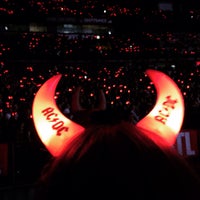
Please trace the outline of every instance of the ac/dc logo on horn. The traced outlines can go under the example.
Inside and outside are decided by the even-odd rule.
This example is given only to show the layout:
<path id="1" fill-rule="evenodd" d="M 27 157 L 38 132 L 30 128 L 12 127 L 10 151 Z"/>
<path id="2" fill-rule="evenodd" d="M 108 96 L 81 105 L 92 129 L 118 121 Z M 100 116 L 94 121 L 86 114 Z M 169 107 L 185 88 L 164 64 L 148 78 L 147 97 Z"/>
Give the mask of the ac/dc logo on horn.
<path id="1" fill-rule="evenodd" d="M 162 108 L 158 111 L 159 113 L 156 117 L 155 115 L 155 119 L 160 122 L 164 124 L 165 124 L 167 120 L 170 115 L 172 109 L 175 109 L 175 104 L 177 103 L 177 99 L 173 100 L 172 98 L 171 100 L 171 96 L 166 96 L 166 102 L 165 100 L 162 104 Z"/>
<path id="2" fill-rule="evenodd" d="M 59 119 L 58 114 L 53 112 L 54 110 L 54 108 L 50 107 L 49 107 L 45 108 L 45 109 L 40 112 L 42 112 L 45 117 L 46 115 L 46 119 L 48 122 L 52 122 L 53 123 L 52 128 L 52 129 L 57 131 L 56 135 L 59 136 L 61 135 L 63 131 L 67 132 L 69 128 L 69 127 L 64 126 L 64 122 L 63 121 Z"/>

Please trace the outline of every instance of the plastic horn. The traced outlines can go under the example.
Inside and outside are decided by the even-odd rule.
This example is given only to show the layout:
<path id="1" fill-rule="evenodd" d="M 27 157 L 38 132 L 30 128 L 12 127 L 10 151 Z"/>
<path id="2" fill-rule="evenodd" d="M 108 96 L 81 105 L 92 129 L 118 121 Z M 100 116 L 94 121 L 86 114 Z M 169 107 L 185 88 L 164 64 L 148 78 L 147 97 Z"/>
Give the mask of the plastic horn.
<path id="1" fill-rule="evenodd" d="M 155 86 L 157 94 L 156 102 L 152 110 L 142 119 L 135 125 L 144 131 L 143 132 L 155 142 L 163 145 L 167 147 L 173 146 L 175 142 L 180 130 L 182 126 L 184 115 L 184 102 L 182 94 L 175 82 L 171 78 L 165 74 L 161 72 L 156 70 L 149 69 L 145 72 L 151 80 Z"/>
<path id="2" fill-rule="evenodd" d="M 63 75 L 55 75 L 44 83 L 40 88 L 36 94 L 34 99 L 32 108 L 33 118 L 34 124 L 39 137 L 45 146 L 53 156 L 57 156 L 61 154 L 63 150 L 67 147 L 71 141 L 75 137 L 83 132 L 85 128 L 78 124 L 72 121 L 62 114 L 56 104 L 55 98 L 55 93 L 57 85 L 62 76 Z"/>

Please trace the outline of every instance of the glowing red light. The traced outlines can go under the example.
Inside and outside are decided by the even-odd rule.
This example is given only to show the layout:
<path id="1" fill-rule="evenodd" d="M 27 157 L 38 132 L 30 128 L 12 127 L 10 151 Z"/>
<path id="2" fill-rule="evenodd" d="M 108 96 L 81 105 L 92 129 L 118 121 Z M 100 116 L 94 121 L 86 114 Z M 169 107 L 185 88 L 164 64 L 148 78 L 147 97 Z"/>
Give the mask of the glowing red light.
<path id="1" fill-rule="evenodd" d="M 154 107 L 149 113 L 149 114 L 137 123 L 137 126 L 143 129 L 145 134 L 157 143 L 161 143 L 159 142 L 162 141 L 162 145 L 168 146 L 172 146 L 174 143 L 182 125 L 184 114 L 184 104 L 183 97 L 178 87 L 174 81 L 169 77 L 163 73 L 156 70 L 147 70 L 146 73 L 154 83 L 157 93 L 157 99 Z"/>
<path id="2" fill-rule="evenodd" d="M 73 122 L 64 116 L 57 107 L 55 99 L 54 99 L 56 87 L 62 75 L 56 75 L 51 78 L 44 83 L 40 88 L 36 94 L 34 100 L 32 108 L 33 118 L 34 124 L 36 128 L 38 134 L 41 140 L 53 156 L 58 156 L 63 150 L 71 141 L 73 138 L 84 131 L 83 127 Z"/>

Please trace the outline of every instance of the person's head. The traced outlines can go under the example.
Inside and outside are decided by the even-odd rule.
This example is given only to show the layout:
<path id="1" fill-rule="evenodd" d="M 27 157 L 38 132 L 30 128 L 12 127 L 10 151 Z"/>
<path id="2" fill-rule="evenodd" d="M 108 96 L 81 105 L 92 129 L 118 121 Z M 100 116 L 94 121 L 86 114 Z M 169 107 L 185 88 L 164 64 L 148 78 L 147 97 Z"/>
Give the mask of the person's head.
<path id="1" fill-rule="evenodd" d="M 113 198 L 112 199 L 119 197 L 123 199 L 200 199 L 199 192 L 200 183 L 194 172 L 184 160 L 177 153 L 173 148 L 163 149 L 156 144 L 145 135 L 141 130 L 131 123 L 121 120 L 116 119 L 116 112 L 114 118 L 109 124 L 102 120 L 102 123 L 95 123 L 86 129 L 84 133 L 78 136 L 62 154 L 58 157 L 48 166 L 44 170 L 41 179 L 43 184 L 42 199 L 76 199 L 80 195 L 82 199 L 96 199 L 100 197 L 103 199 Z M 104 115 L 107 115 L 106 110 Z M 96 112 L 95 117 L 98 117 Z M 102 116 L 102 111 L 100 115 Z"/>
<path id="2" fill-rule="evenodd" d="M 115 198 L 128 199 L 199 199 L 200 195 L 199 190 L 200 186 L 199 182 L 199 178 L 189 165 L 173 148 L 173 144 L 180 129 L 183 118 L 183 100 L 179 90 L 178 90 L 173 81 L 160 72 L 150 70 L 148 73 L 155 82 L 159 95 L 155 106 L 150 113 L 135 125 L 126 121 L 117 113 L 109 113 L 105 111 L 92 112 L 91 123 L 88 127 L 83 127 L 68 119 L 66 120 L 56 107 L 55 102 L 50 99 L 47 103 L 40 100 L 45 97 L 46 89 L 51 88 L 49 93 L 53 99 L 54 90 L 59 79 L 59 76 L 54 77 L 43 86 L 36 95 L 33 106 L 33 117 L 36 127 L 41 139 L 54 158 L 50 164 L 45 168 L 41 176 L 42 190 L 40 194 L 40 199 L 46 200 L 57 199 L 77 199 L 77 197 L 84 199 L 115 199 Z M 45 125 L 48 134 L 42 130 Z M 51 81 L 55 83 L 53 87 Z"/>

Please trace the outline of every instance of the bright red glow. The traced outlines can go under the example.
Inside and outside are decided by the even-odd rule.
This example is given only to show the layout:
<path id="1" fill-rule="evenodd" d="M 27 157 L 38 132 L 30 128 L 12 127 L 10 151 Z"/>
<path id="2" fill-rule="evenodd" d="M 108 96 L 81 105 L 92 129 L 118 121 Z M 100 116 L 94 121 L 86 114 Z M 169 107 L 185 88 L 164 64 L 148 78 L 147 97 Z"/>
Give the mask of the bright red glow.
<path id="1" fill-rule="evenodd" d="M 56 88 L 58 83 L 61 78 L 61 75 L 56 75 L 51 78 L 44 83 L 40 88 L 36 94 L 34 100 L 32 108 L 34 125 L 41 140 L 46 147 L 53 156 L 58 156 L 63 151 L 73 138 L 84 131 L 84 127 L 79 125 L 67 118 L 61 113 L 56 104 L 56 100 L 54 99 L 55 93 Z"/>
<path id="2" fill-rule="evenodd" d="M 178 87 L 174 81 L 170 77 L 163 73 L 159 71 L 155 70 L 150 70 L 150 69 L 145 72 L 150 78 L 154 84 L 157 92 L 157 99 L 154 107 L 149 113 L 149 114 L 137 123 L 137 127 L 142 128 L 147 136 L 148 136 L 157 143 L 160 143 L 160 138 L 163 138 L 165 142 L 161 144 L 168 146 L 172 146 L 174 144 L 183 122 L 184 112 L 184 102 L 183 97 Z"/>

